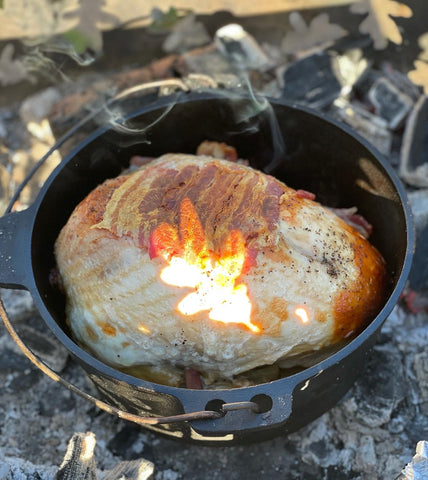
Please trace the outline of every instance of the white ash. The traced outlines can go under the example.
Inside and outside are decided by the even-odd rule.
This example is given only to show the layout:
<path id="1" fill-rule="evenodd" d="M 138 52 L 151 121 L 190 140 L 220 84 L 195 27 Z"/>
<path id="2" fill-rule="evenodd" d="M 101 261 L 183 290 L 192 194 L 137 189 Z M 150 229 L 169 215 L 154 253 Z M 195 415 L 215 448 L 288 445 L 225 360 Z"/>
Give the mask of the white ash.
<path id="1" fill-rule="evenodd" d="M 0 288 L 0 297 L 2 300 L 5 308 L 11 320 L 18 322 L 27 319 L 29 315 L 35 313 L 36 309 L 31 295 L 28 291 L 24 290 L 12 290 Z"/>
<path id="2" fill-rule="evenodd" d="M 6 457 L 2 458 L 0 455 L 0 478 L 3 480 L 53 480 L 57 469 L 55 466 L 37 465 L 16 457 Z"/>
<path id="3" fill-rule="evenodd" d="M 417 443 L 416 453 L 411 463 L 408 464 L 402 472 L 402 476 L 398 477 L 403 480 L 426 480 L 428 477 L 428 441 L 422 441 Z"/>
<path id="4" fill-rule="evenodd" d="M 220 28 L 215 35 L 215 43 L 219 51 L 227 58 L 231 59 L 231 61 L 237 64 L 238 68 L 256 69 L 262 71 L 266 70 L 272 67 L 272 62 L 257 42 L 254 37 L 244 30 L 242 26 L 238 24 L 229 24 Z"/>

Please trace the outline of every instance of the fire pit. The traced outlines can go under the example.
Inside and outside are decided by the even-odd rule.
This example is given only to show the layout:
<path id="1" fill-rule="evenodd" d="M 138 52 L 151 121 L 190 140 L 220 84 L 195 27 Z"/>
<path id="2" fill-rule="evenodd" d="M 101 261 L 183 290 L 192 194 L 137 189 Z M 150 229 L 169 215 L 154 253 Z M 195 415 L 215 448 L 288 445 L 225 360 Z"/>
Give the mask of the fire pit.
<path id="1" fill-rule="evenodd" d="M 413 237 L 405 194 L 391 167 L 365 142 L 343 127 L 314 112 L 279 101 L 270 101 L 271 108 L 256 111 L 252 97 L 190 93 L 173 99 L 166 97 L 132 114 L 128 119 L 133 131 L 118 131 L 112 128 L 102 128 L 91 135 L 68 155 L 47 181 L 34 204 L 26 211 L 6 215 L 1 221 L 1 256 L 0 283 L 7 287 L 24 287 L 32 293 L 36 305 L 48 326 L 82 366 L 99 391 L 102 402 L 70 385 L 66 385 L 106 410 L 173 437 L 207 443 L 228 443 L 263 440 L 278 434 L 295 431 L 332 407 L 354 383 L 381 326 L 397 301 L 409 272 L 413 246 Z M 283 379 L 247 388 L 210 391 L 199 391 L 165 386 L 143 381 L 115 370 L 91 356 L 71 340 L 65 321 L 64 299 L 49 281 L 49 273 L 54 265 L 53 246 L 59 232 L 77 203 L 100 182 L 117 175 L 127 166 L 132 155 L 158 156 L 168 152 L 194 152 L 198 144 L 208 138 L 232 144 L 252 166 L 275 176 L 290 186 L 314 192 L 321 203 L 333 207 L 357 205 L 360 212 L 375 227 L 371 240 L 385 258 L 392 281 L 390 294 L 383 308 L 363 332 L 339 351 L 316 365 Z M 55 379 L 66 383 L 39 363 Z M 167 108 L 169 114 L 158 121 Z M 285 150 L 278 140 L 283 137 Z"/>

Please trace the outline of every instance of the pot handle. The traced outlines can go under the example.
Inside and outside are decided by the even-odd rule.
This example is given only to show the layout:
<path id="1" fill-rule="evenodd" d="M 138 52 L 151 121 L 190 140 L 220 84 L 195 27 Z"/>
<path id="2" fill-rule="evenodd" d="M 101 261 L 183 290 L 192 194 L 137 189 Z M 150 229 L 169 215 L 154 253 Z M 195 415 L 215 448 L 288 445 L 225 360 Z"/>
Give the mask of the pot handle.
<path id="1" fill-rule="evenodd" d="M 30 242 L 32 226 L 32 217 L 33 213 L 31 207 L 22 211 L 8 213 L 0 218 L 0 287 L 18 289 L 28 289 L 31 269 L 31 247 Z"/>
<path id="2" fill-rule="evenodd" d="M 27 358 L 39 369 L 53 380 L 60 383 L 71 391 L 86 399 L 102 410 L 118 417 L 142 426 L 172 423 L 183 421 L 206 420 L 213 420 L 224 416 L 227 411 L 219 412 L 210 410 L 180 414 L 172 416 L 162 417 L 154 417 L 142 416 L 129 413 L 112 406 L 84 391 L 75 385 L 69 382 L 60 376 L 43 361 L 38 358 L 26 345 L 20 337 L 11 322 L 0 297 L 0 316 L 12 338 Z M 253 408 L 252 402 L 248 402 L 247 408 Z"/>

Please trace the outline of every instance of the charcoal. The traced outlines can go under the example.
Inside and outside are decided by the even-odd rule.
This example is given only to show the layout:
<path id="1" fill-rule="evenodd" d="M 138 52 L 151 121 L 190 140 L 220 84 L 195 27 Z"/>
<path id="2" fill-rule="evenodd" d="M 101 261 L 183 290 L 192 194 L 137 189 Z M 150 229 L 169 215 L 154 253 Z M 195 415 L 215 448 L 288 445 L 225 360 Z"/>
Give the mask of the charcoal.
<path id="1" fill-rule="evenodd" d="M 282 87 L 282 96 L 289 100 L 309 106 L 313 108 L 321 109 L 330 105 L 340 95 L 342 87 L 334 71 L 332 64 L 336 62 L 336 58 L 326 52 L 320 52 L 306 57 L 294 62 L 284 69 L 278 71 L 279 82 Z"/>
<path id="2" fill-rule="evenodd" d="M 411 98 L 413 102 L 417 101 L 420 95 L 420 91 L 418 87 L 412 82 L 410 80 L 407 75 L 391 67 L 391 65 L 385 62 L 382 66 L 382 71 L 386 78 L 402 93 Z"/>
<path id="3" fill-rule="evenodd" d="M 97 480 L 97 475 L 95 461 L 93 453 L 96 441 L 95 440 L 95 435 L 91 432 L 85 433 L 75 433 L 70 440 L 63 461 L 55 475 L 54 480 Z"/>
<path id="4" fill-rule="evenodd" d="M 107 447 L 113 454 L 122 458 L 125 460 L 135 460 L 141 456 L 141 450 L 134 448 L 139 436 L 139 428 L 131 424 L 127 424 L 108 442 Z"/>
<path id="5" fill-rule="evenodd" d="M 0 288 L 0 296 L 7 312 L 11 320 L 18 322 L 29 319 L 27 318 L 36 311 L 31 295 L 28 291 L 22 290 L 11 291 L 11 290 Z"/>
<path id="6" fill-rule="evenodd" d="M 390 81 L 385 78 L 378 78 L 368 92 L 368 97 L 375 108 L 376 114 L 386 120 L 390 129 L 394 130 L 400 127 L 409 113 L 413 105 L 412 99 L 398 90 Z"/>
<path id="7" fill-rule="evenodd" d="M 378 347 L 367 360 L 365 365 L 367 376 L 363 381 L 357 382 L 354 391 L 354 398 L 357 406 L 357 410 L 354 414 L 353 421 L 358 420 L 360 424 L 370 428 L 375 428 L 387 424 L 390 420 L 393 412 L 397 406 L 407 394 L 407 378 L 398 352 L 391 347 Z M 392 370 L 395 375 L 389 375 Z"/>
<path id="8" fill-rule="evenodd" d="M 24 342 L 34 353 L 40 357 L 57 371 L 60 372 L 65 368 L 67 362 L 68 356 L 67 350 L 58 342 L 45 333 L 40 332 L 33 328 L 27 325 L 22 325 L 19 330 L 19 334 Z"/>
<path id="9" fill-rule="evenodd" d="M 428 96 L 421 96 L 408 118 L 403 138 L 401 153 L 400 176 L 409 184 L 416 187 L 428 187 Z"/>
<path id="10" fill-rule="evenodd" d="M 428 188 L 421 190 L 417 190 L 408 194 L 408 196 L 412 210 L 415 228 L 416 238 L 416 246 L 413 264 L 409 277 L 410 289 L 417 291 L 428 291 L 428 252 L 427 248 L 428 242 Z"/>
<path id="11" fill-rule="evenodd" d="M 374 115 L 368 111 L 360 104 L 355 102 L 351 103 L 339 98 L 335 103 L 331 113 L 337 118 L 351 126 L 353 129 L 367 140 L 383 154 L 389 158 L 392 146 L 392 134 L 388 129 L 386 121 L 380 117 Z"/>
<path id="12" fill-rule="evenodd" d="M 23 391 L 28 391 L 42 379 L 43 373 L 39 370 L 26 370 L 18 375 L 17 375 L 8 383 L 7 388 L 8 392 L 12 392 L 18 394 Z"/>
<path id="13" fill-rule="evenodd" d="M 417 232 L 417 238 L 416 247 L 413 260 L 413 265 L 409 277 L 409 285 L 413 290 L 418 291 L 428 292 L 428 252 L 427 248 L 428 242 L 428 224 L 419 232 Z"/>
<path id="14" fill-rule="evenodd" d="M 382 78 L 382 74 L 378 71 L 368 67 L 365 71 L 354 85 L 354 95 L 361 100 L 366 100 L 369 91 L 378 79 Z"/>
<path id="15" fill-rule="evenodd" d="M 220 28 L 215 35 L 215 43 L 218 49 L 224 56 L 232 61 L 239 68 L 256 69 L 262 71 L 269 69 L 273 64 L 264 52 L 255 39 L 238 24 L 229 24 Z"/>
<path id="16" fill-rule="evenodd" d="M 153 463 L 144 459 L 135 459 L 137 460 L 119 462 L 114 468 L 114 469 L 107 473 L 103 480 L 114 480 L 138 478 L 138 480 L 150 480 L 154 478 L 154 473 L 155 467 Z M 163 475 L 162 478 L 166 478 Z"/>
<path id="17" fill-rule="evenodd" d="M 16 353 L 9 348 L 5 348 L 0 351 L 0 373 L 23 372 L 30 368 L 30 362 L 21 354 Z"/>

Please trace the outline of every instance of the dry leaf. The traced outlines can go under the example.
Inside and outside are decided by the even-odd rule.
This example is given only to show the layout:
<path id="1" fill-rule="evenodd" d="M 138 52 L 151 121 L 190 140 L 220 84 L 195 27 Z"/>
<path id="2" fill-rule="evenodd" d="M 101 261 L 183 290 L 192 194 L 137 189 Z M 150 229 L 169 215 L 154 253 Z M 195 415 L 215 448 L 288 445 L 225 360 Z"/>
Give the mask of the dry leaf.
<path id="1" fill-rule="evenodd" d="M 424 93 L 428 95 L 428 63 L 421 60 L 415 60 L 414 62 L 415 70 L 410 71 L 408 74 L 409 79 L 415 84 L 424 88 Z"/>
<path id="2" fill-rule="evenodd" d="M 50 36 L 55 34 L 65 27 L 63 14 L 66 8 L 72 4 L 75 0 L 62 0 L 54 2 L 47 0 L 4 0 L 4 13 L 8 21 L 12 22 L 19 27 L 24 36 L 28 36 L 28 32 L 34 32 L 34 24 L 37 24 L 38 36 Z"/>
<path id="3" fill-rule="evenodd" d="M 91 49 L 97 54 L 102 51 L 102 34 L 99 27 L 100 23 L 116 26 L 120 24 L 120 19 L 104 10 L 105 0 L 81 0 L 79 7 L 73 11 L 69 12 L 63 16 L 67 19 L 78 19 L 78 23 L 66 35 L 73 44 L 79 55 L 87 49 Z"/>
<path id="4" fill-rule="evenodd" d="M 418 42 L 419 47 L 423 50 L 422 51 L 419 55 L 418 58 L 420 59 L 428 62 L 428 32 L 425 33 L 419 37 Z"/>
<path id="5" fill-rule="evenodd" d="M 4 86 L 9 85 L 15 84 L 21 81 L 26 80 L 35 83 L 35 78 L 29 74 L 25 66 L 20 59 L 13 59 L 14 52 L 14 48 L 13 44 L 9 43 L 3 49 L 0 55 L 0 84 Z"/>
<path id="6" fill-rule="evenodd" d="M 402 44 L 402 36 L 395 22 L 391 17 L 399 17 L 408 18 L 413 15 L 411 8 L 404 4 L 393 0 L 361 0 L 351 5 L 350 12 L 358 14 L 368 14 L 360 25 L 359 29 L 361 33 L 370 35 L 373 40 L 375 49 L 382 49 L 387 48 L 388 40 L 398 45 Z"/>
<path id="7" fill-rule="evenodd" d="M 317 16 L 307 25 L 299 12 L 292 12 L 289 17 L 289 21 L 294 31 L 288 32 L 282 43 L 282 52 L 289 54 L 306 50 L 322 44 L 331 42 L 345 35 L 348 32 L 338 25 L 330 23 L 328 14 L 324 13 Z"/>

